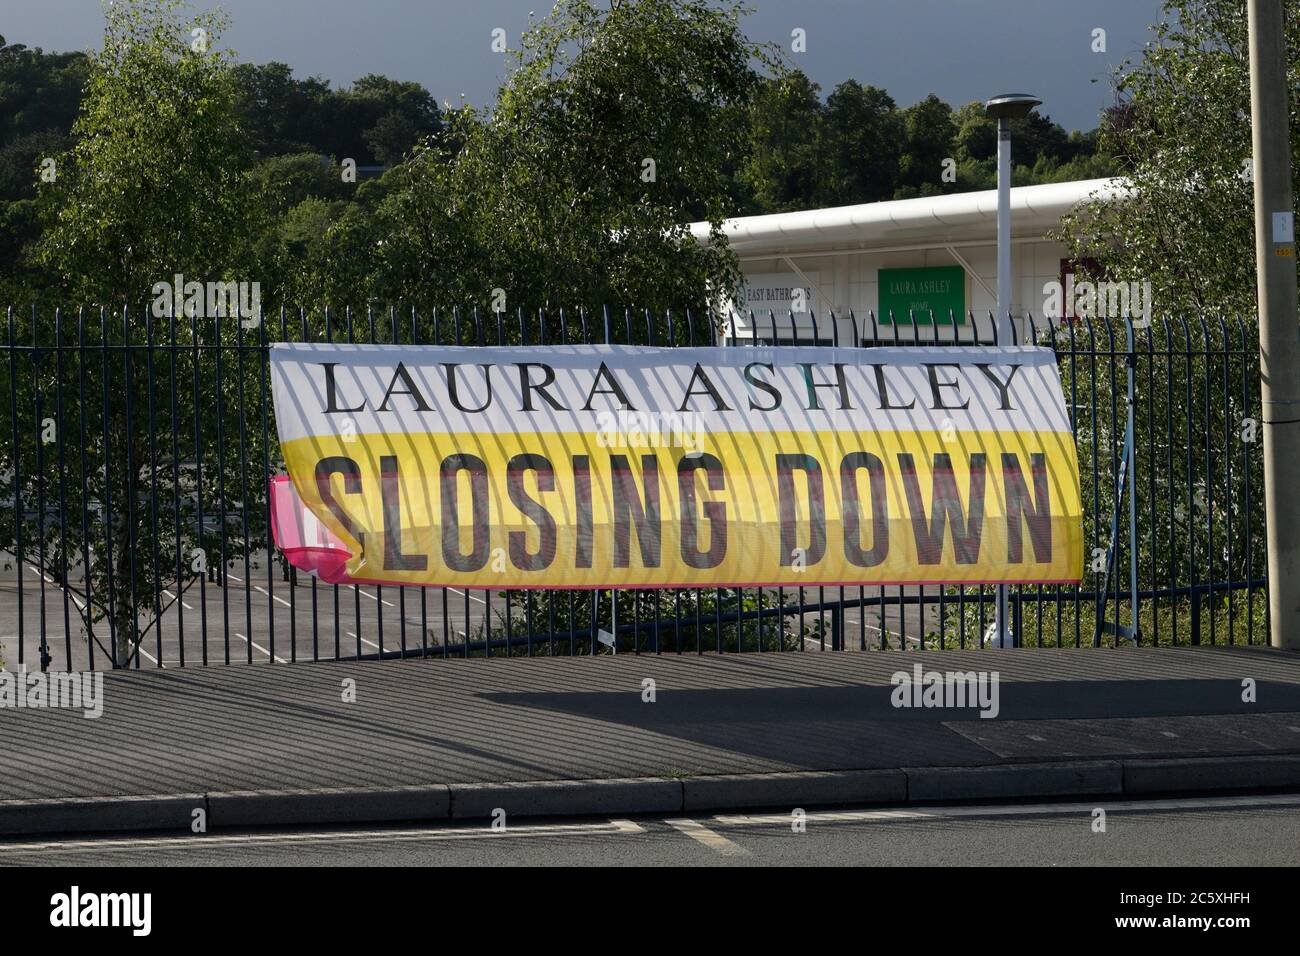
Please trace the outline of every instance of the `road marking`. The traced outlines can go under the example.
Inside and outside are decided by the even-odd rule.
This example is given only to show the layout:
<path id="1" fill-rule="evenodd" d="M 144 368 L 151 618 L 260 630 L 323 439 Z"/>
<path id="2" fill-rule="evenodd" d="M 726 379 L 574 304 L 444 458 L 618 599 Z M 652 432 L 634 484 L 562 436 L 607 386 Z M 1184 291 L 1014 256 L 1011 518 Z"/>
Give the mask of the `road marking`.
<path id="1" fill-rule="evenodd" d="M 749 856 L 749 851 L 697 821 L 688 819 L 669 819 L 664 821 L 666 824 L 707 847 L 725 856 Z"/>
<path id="2" fill-rule="evenodd" d="M 264 588 L 259 585 L 254 585 L 254 590 L 258 591 L 287 607 L 293 607 L 290 602 L 277 595 L 272 595 Z"/>
<path id="3" fill-rule="evenodd" d="M 272 595 L 260 585 L 254 584 L 250 581 L 246 583 L 251 585 L 252 589 L 258 591 L 264 595 L 271 597 L 275 600 L 279 601 L 287 607 L 291 605 L 286 601 L 278 596 Z M 244 579 L 227 571 L 227 577 L 237 582 L 244 583 Z"/>
<path id="4" fill-rule="evenodd" d="M 79 599 L 76 594 L 61 585 L 54 579 L 48 575 L 32 566 L 25 564 L 29 571 L 41 578 L 48 583 L 52 585 L 57 589 L 66 593 L 77 607 L 79 611 L 84 611 L 86 607 L 85 602 Z"/>
<path id="5" fill-rule="evenodd" d="M 1111 801 L 1101 799 L 1091 802 L 1032 804 L 999 806 L 939 807 L 911 810 L 878 810 L 810 812 L 804 818 L 809 823 L 886 822 L 913 819 L 932 819 L 1089 814 L 1099 806 L 1109 812 L 1179 810 L 1208 810 L 1259 807 L 1300 807 L 1300 795 L 1284 794 L 1273 796 L 1243 796 L 1182 799 Z M 791 824 L 791 813 L 750 815 L 715 815 L 711 822 L 718 827 L 737 827 Z"/>
<path id="6" fill-rule="evenodd" d="M 875 810 L 873 811 L 834 811 L 805 813 L 805 820 L 810 823 L 883 822 L 917 819 L 927 819 L 936 816 L 934 813 L 916 810 Z M 789 825 L 793 819 L 790 813 L 778 814 L 746 815 L 716 815 L 711 820 L 716 826 L 729 827 L 759 826 L 776 824 Z"/>
<path id="7" fill-rule="evenodd" d="M 378 598 L 374 595 L 370 594 L 354 585 L 347 585 L 353 590 L 359 594 L 373 601 L 378 601 L 388 607 L 396 607 L 392 603 Z"/>
<path id="8" fill-rule="evenodd" d="M 365 645 L 379 649 L 379 645 L 363 637 L 359 637 L 355 632 L 349 630 L 344 632 L 351 638 L 358 640 Z"/>
<path id="9" fill-rule="evenodd" d="M 164 588 L 163 593 L 174 600 L 179 602 L 182 606 L 184 608 L 188 610 L 193 610 L 192 606 L 169 590 Z"/>
<path id="10" fill-rule="evenodd" d="M 236 631 L 234 635 L 249 644 L 255 649 L 267 656 L 272 657 L 271 653 L 265 648 L 256 642 L 249 640 L 246 636 L 241 633 Z M 280 663 L 287 663 L 284 658 L 276 655 L 274 661 Z"/>
<path id="11" fill-rule="evenodd" d="M 472 601 L 476 601 L 486 608 L 487 602 L 483 600 L 475 594 L 463 591 L 459 588 L 447 588 L 447 591 L 455 592 L 457 594 L 463 594 Z"/>
<path id="12" fill-rule="evenodd" d="M 494 830 L 489 825 L 440 829 L 369 830 L 363 831 L 316 831 L 303 833 L 218 835 L 191 837 L 162 836 L 134 838 L 110 838 L 44 842 L 0 843 L 0 853 L 20 853 L 34 850 L 87 849 L 110 851 L 144 848 L 187 848 L 257 844 L 267 845 L 322 842 L 331 843 L 367 842 L 372 840 L 410 842 L 488 838 L 525 838 L 579 834 L 635 834 L 647 832 L 643 827 L 629 820 L 617 819 L 598 824 L 590 823 L 509 826 L 503 830 Z"/>
<path id="13" fill-rule="evenodd" d="M 136 643 L 135 648 L 136 651 L 155 665 L 159 665 L 158 659 L 152 656 L 143 646 L 143 638 L 141 641 Z"/>

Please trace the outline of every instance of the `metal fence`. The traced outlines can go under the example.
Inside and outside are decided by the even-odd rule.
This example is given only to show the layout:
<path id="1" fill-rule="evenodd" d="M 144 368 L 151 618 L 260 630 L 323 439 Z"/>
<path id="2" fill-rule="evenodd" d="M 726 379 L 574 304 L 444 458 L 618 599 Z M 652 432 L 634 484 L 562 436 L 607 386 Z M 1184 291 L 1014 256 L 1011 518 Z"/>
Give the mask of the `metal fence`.
<path id="1" fill-rule="evenodd" d="M 437 344 L 544 344 L 586 342 L 744 347 L 816 342 L 856 348 L 901 344 L 997 343 L 992 316 L 804 317 L 750 314 L 717 327 L 707 315 L 634 313 L 428 314 L 396 309 L 268 315 L 259 320 L 152 317 L 144 310 L 50 312 L 9 309 L 0 380 L 10 419 L 0 427 L 0 656 L 6 668 L 174 667 L 201 664 L 403 657 L 931 649 L 984 646 L 993 611 L 992 587 L 823 587 L 539 592 L 327 585 L 290 567 L 268 546 L 267 477 L 282 471 L 269 392 L 268 349 L 272 341 L 341 341 Z M 1256 325 L 1253 320 L 1075 321 L 1065 324 L 1027 317 L 1016 321 L 1015 338 L 1054 347 L 1078 445 L 1085 515 L 1085 578 L 1080 586 L 1025 586 L 1010 589 L 1011 628 L 1020 646 L 1063 646 L 1265 642 L 1267 635 Z"/>

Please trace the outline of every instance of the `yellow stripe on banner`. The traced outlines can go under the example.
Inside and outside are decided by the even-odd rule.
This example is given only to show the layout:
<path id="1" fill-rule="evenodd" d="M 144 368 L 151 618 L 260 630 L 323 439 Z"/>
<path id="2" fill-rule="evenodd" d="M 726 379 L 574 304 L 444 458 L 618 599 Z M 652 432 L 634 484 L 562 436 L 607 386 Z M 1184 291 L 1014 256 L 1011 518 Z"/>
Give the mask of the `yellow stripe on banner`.
<path id="1" fill-rule="evenodd" d="M 694 436 L 691 447 L 615 446 L 601 433 L 331 435 L 292 440 L 283 447 L 289 473 L 306 506 L 352 547 L 351 576 L 381 582 L 479 587 L 617 587 L 936 583 L 1076 582 L 1081 578 L 1083 547 L 1078 472 L 1073 437 L 1067 433 L 1022 431 L 974 432 L 732 432 Z"/>

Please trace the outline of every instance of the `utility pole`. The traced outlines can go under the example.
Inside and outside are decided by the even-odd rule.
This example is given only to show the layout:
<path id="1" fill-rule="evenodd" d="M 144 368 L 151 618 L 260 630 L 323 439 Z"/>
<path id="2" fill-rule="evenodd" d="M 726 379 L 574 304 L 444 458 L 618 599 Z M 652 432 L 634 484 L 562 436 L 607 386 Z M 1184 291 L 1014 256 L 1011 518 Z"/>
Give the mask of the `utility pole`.
<path id="1" fill-rule="evenodd" d="M 1265 493 L 1268 553 L 1268 587 L 1271 646 L 1300 650 L 1300 325 L 1297 321 L 1297 287 L 1282 0 L 1248 0 L 1251 107 Z"/>

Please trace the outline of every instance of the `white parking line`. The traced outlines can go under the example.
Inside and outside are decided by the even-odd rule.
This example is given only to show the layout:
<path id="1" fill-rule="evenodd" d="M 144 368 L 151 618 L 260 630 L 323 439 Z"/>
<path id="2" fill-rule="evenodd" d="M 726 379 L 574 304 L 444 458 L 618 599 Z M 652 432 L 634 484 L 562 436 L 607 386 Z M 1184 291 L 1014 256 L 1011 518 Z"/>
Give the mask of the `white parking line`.
<path id="1" fill-rule="evenodd" d="M 279 602 L 286 607 L 293 607 L 290 603 L 277 595 L 273 595 L 260 585 L 253 584 L 252 589 Z M 243 579 L 232 573 L 227 572 L 227 576 L 232 580 L 243 583 Z"/>
<path id="2" fill-rule="evenodd" d="M 37 850 L 93 849 L 97 851 L 127 850 L 141 848 L 190 848 L 255 844 L 334 843 L 366 842 L 371 840 L 413 842 L 494 838 L 526 838 L 583 834 L 635 834 L 647 832 L 643 827 L 629 820 L 619 819 L 601 823 L 588 823 L 510 826 L 503 830 L 494 830 L 489 826 L 392 830 L 343 831 L 320 831 L 303 833 L 218 835 L 195 837 L 167 837 L 111 838 L 49 842 L 0 843 L 0 853 L 20 853 Z"/>
<path id="3" fill-rule="evenodd" d="M 284 606 L 292 608 L 293 606 L 290 602 L 282 598 L 277 595 L 273 595 L 264 588 L 259 585 L 254 585 L 254 589 L 278 602 Z"/>
<path id="4" fill-rule="evenodd" d="M 28 570 L 59 590 L 66 592 L 80 612 L 85 610 L 86 604 L 73 593 L 67 590 L 60 585 L 51 577 L 43 572 L 39 571 L 33 566 L 24 564 Z"/>
<path id="5" fill-rule="evenodd" d="M 272 656 L 270 652 L 255 641 L 249 640 L 246 636 L 241 633 L 236 631 L 234 635 L 249 644 L 255 649 L 259 651 L 268 657 Z M 287 663 L 284 658 L 277 655 L 274 658 L 275 662 L 283 663 Z"/>
<path id="6" fill-rule="evenodd" d="M 193 610 L 192 606 L 169 590 L 164 588 L 163 593 L 174 600 L 179 602 L 182 606 L 184 608 L 188 610 Z"/>
<path id="7" fill-rule="evenodd" d="M 725 856 L 744 856 L 749 855 L 749 851 L 723 836 L 711 830 L 698 821 L 687 819 L 669 819 L 664 821 L 668 825 L 705 846 Z"/>
<path id="8" fill-rule="evenodd" d="M 379 645 L 363 637 L 359 637 L 354 631 L 344 631 L 348 636 L 354 639 L 358 640 L 362 643 L 377 650 L 379 649 Z"/>
<path id="9" fill-rule="evenodd" d="M 452 587 L 446 587 L 447 590 L 460 595 L 467 596 L 472 600 L 484 605 L 487 606 L 487 603 L 481 598 L 472 593 L 468 592 Z"/>
<path id="10" fill-rule="evenodd" d="M 806 813 L 804 819 L 809 823 L 882 822 L 915 819 L 927 819 L 937 816 L 933 812 L 914 810 L 874 810 L 870 811 L 842 811 L 812 812 Z M 717 815 L 712 818 L 714 825 L 722 827 L 734 827 L 780 825 L 789 826 L 792 820 L 792 813 L 780 813 L 778 814 L 746 815 Z"/>
<path id="11" fill-rule="evenodd" d="M 373 601 L 378 601 L 388 607 L 395 607 L 395 605 L 388 601 L 380 599 L 366 591 L 354 585 L 349 585 L 350 588 L 359 594 Z"/>
<path id="12" fill-rule="evenodd" d="M 143 644 L 143 640 L 136 644 L 136 649 L 140 655 L 144 657 L 155 665 L 158 665 L 158 659 L 154 657 L 145 650 Z"/>
<path id="13" fill-rule="evenodd" d="M 935 819 L 1019 816 L 1048 816 L 1089 814 L 1099 806 L 1109 813 L 1172 810 L 1207 810 L 1252 807 L 1300 807 L 1300 794 L 1113 801 L 1099 799 L 1095 801 L 1070 803 L 1027 804 L 1001 806 L 938 807 L 910 810 L 876 810 L 809 812 L 805 816 L 806 823 L 886 822 L 913 819 Z M 719 827 L 740 827 L 791 824 L 791 813 L 751 815 L 715 815 L 710 822 Z"/>

